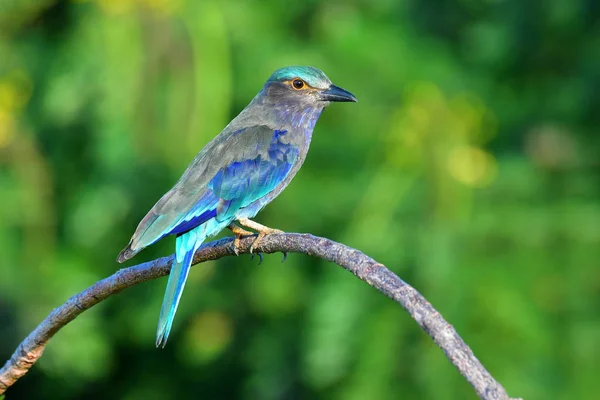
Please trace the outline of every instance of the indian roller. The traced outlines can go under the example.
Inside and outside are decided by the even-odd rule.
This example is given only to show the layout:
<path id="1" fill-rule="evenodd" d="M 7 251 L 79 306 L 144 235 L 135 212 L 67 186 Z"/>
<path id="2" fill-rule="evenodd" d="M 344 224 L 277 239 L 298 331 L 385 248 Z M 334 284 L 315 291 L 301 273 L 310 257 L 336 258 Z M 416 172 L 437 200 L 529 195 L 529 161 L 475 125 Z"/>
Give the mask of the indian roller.
<path id="1" fill-rule="evenodd" d="M 251 254 L 265 235 L 279 231 L 250 220 L 264 207 L 274 199 L 285 189 L 301 167 L 307 155 L 314 127 L 324 108 L 332 102 L 357 102 L 356 96 L 337 86 L 319 69 L 307 66 L 291 66 L 275 71 L 247 107 L 198 153 L 173 188 L 164 195 L 140 222 L 130 241 L 117 258 L 118 262 L 126 261 L 148 246 L 169 235 L 176 235 L 176 249 L 158 322 L 156 347 L 165 347 L 195 252 L 204 241 L 227 227 L 235 234 L 234 250 L 237 255 L 241 237 L 252 234 L 241 227 L 256 230 L 258 234 L 250 249 Z"/>

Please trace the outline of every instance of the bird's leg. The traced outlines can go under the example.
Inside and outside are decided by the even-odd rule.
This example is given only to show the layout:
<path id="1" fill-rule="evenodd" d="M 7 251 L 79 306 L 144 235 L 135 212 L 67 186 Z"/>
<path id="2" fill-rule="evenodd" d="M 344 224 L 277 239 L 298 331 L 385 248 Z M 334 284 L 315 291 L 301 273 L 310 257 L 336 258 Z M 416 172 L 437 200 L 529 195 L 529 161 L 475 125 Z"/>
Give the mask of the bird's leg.
<path id="1" fill-rule="evenodd" d="M 232 232 L 235 236 L 234 243 L 233 242 L 234 248 L 234 253 L 239 256 L 240 239 L 245 236 L 250 236 L 254 235 L 254 233 L 249 231 L 247 231 L 233 223 L 231 223 L 228 227 Z"/>
<path id="2" fill-rule="evenodd" d="M 250 248 L 250 253 L 253 253 L 253 251 L 264 237 L 270 234 L 279 233 L 283 233 L 283 231 L 276 229 L 270 228 L 251 220 L 247 218 L 240 218 L 236 221 L 244 227 L 252 229 L 258 231 L 258 237 L 255 239 Z"/>

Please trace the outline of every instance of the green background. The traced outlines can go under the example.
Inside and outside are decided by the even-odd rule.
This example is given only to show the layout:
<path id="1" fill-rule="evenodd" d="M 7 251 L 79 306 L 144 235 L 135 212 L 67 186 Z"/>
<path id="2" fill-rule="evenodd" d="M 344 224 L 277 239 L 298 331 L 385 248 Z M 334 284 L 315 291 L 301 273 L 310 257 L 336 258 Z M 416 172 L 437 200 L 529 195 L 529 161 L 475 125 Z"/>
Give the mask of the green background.
<path id="1" fill-rule="evenodd" d="M 424 294 L 457 330 L 487 368 L 513 396 L 528 399 L 596 399 L 600 390 L 600 24 L 600 3 L 589 0 L 506 1 L 496 0 L 232 1 L 138 0 L 56 1 L 0 0 L 0 362 L 8 358 L 19 342 L 54 308 L 71 296 L 122 267 L 114 260 L 146 212 L 177 179 L 196 153 L 246 105 L 275 68 L 295 64 L 316 66 L 359 98 L 358 104 L 332 104 L 319 120 L 306 164 L 287 190 L 258 216 L 257 221 L 287 231 L 314 233 L 358 248 L 383 263 Z M 154 334 L 166 279 L 159 279 L 127 290 L 83 314 L 54 337 L 39 363 L 7 392 L 7 399 L 161 399 L 212 398 L 269 399 L 475 399 L 474 392 L 440 351 L 401 307 L 335 265 L 294 253 L 281 265 L 281 255 L 269 255 L 260 267 L 246 255 L 193 267 L 167 348 L 154 349 Z M 129 265 L 172 253 L 175 241 L 167 238 L 138 255 Z"/>

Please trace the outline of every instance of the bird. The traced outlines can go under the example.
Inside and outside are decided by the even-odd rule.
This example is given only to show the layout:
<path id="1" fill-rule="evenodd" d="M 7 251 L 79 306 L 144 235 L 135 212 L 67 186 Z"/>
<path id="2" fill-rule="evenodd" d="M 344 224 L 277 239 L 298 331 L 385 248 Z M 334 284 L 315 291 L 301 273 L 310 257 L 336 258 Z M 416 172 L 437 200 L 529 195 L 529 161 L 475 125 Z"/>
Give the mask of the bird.
<path id="1" fill-rule="evenodd" d="M 175 252 L 159 317 L 155 346 L 164 348 L 168 339 L 192 261 L 194 253 L 205 240 L 228 227 L 234 235 L 233 251 L 239 255 L 240 239 L 253 233 L 243 228 L 251 229 L 259 233 L 249 249 L 251 254 L 266 235 L 282 232 L 252 221 L 258 212 L 282 192 L 299 170 L 306 158 L 315 125 L 325 107 L 334 102 L 357 102 L 357 98 L 350 92 L 337 86 L 319 69 L 308 66 L 289 66 L 274 71 L 260 91 L 238 115 L 196 155 L 175 185 L 158 201 L 141 221 L 128 244 L 118 255 L 117 261 L 121 263 L 133 257 L 140 251 L 167 236 L 175 235 Z"/>

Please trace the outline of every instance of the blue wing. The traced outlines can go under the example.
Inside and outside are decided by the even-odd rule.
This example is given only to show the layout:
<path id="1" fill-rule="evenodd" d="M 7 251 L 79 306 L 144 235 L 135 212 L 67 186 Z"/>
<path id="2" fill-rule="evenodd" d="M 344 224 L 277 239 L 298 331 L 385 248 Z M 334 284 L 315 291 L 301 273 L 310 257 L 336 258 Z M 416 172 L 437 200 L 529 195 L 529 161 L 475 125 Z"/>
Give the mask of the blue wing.
<path id="1" fill-rule="evenodd" d="M 237 161 L 233 161 L 221 168 L 209 182 L 204 194 L 191 211 L 163 236 L 173 234 L 179 235 L 191 230 L 214 217 L 219 221 L 232 220 L 236 212 L 261 198 L 272 191 L 286 178 L 298 156 L 298 148 L 290 144 L 281 142 L 280 138 L 288 132 L 275 130 L 269 147 L 266 156 L 259 154 L 256 158 Z M 241 135 L 244 132 L 236 132 Z"/>
<path id="2" fill-rule="evenodd" d="M 273 129 L 266 126 L 254 126 L 233 132 L 224 137 L 219 136 L 209 143 L 190 165 L 176 186 L 165 194 L 140 223 L 129 244 L 120 254 L 118 260 L 122 262 L 134 256 L 138 252 L 167 235 L 180 235 L 193 229 L 213 218 L 221 221 L 232 218 L 238 210 L 258 200 L 276 188 L 288 175 L 298 157 L 299 149 L 286 141 L 287 131 Z"/>
<path id="3" fill-rule="evenodd" d="M 282 143 L 281 138 L 288 132 L 275 130 L 269 147 L 266 156 L 260 155 L 253 159 L 232 162 L 218 171 L 208 186 L 216 196 L 223 200 L 217 211 L 217 219 L 227 219 L 233 217 L 237 211 L 260 199 L 275 189 L 288 175 L 298 157 L 298 148 L 288 143 Z"/>

